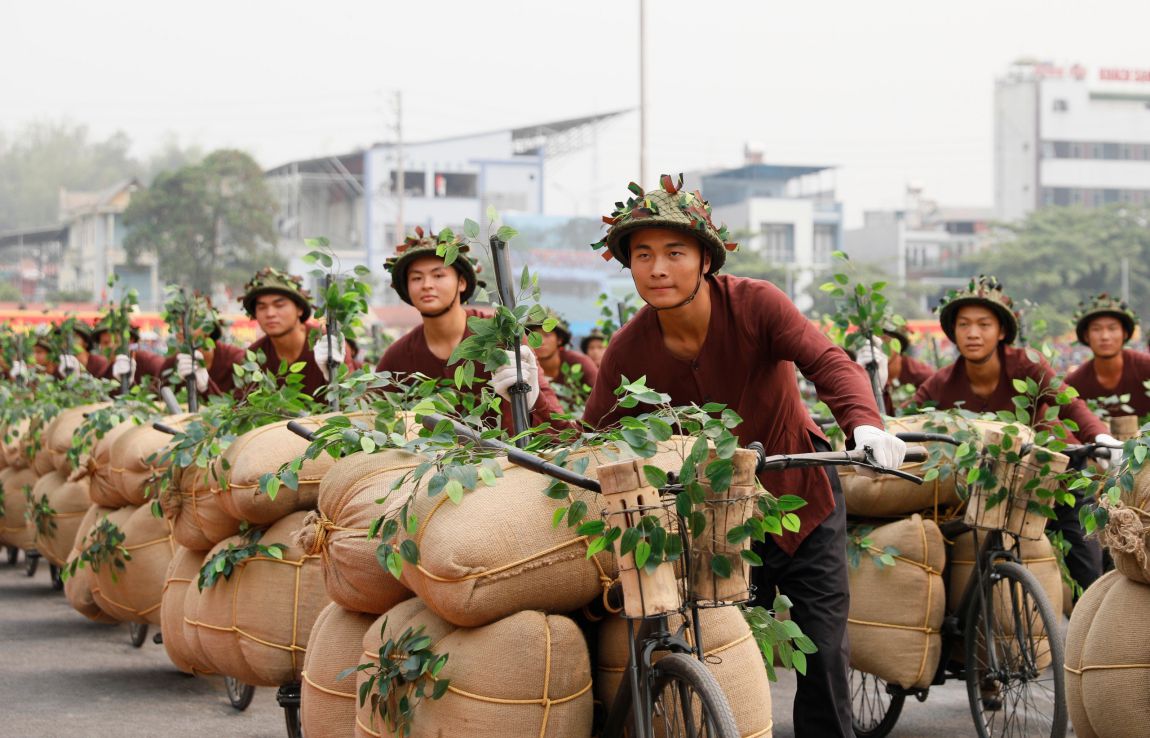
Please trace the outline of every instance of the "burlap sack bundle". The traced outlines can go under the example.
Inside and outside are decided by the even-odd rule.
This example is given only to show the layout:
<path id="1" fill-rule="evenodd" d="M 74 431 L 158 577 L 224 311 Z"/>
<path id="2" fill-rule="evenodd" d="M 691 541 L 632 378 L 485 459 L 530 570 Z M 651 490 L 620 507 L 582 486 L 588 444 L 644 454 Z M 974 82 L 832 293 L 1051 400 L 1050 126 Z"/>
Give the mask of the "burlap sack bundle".
<path id="1" fill-rule="evenodd" d="M 262 536 L 259 545 L 281 544 L 285 546 L 282 560 L 260 554 L 239 562 L 228 580 L 221 579 L 200 593 L 196 616 L 200 642 L 205 654 L 218 672 L 257 686 L 275 686 L 299 680 L 311 628 L 322 609 L 330 602 L 324 590 L 319 556 L 308 554 L 294 542 L 296 532 L 301 526 L 306 513 L 296 512 L 275 523 Z M 228 538 L 212 549 L 205 561 L 230 543 L 240 548 L 249 544 L 242 537 Z"/>
<path id="2" fill-rule="evenodd" d="M 110 565 L 104 565 L 95 574 L 92 589 L 95 600 L 102 610 L 121 621 L 160 625 L 162 594 L 167 571 L 176 548 L 168 521 L 154 516 L 150 504 L 137 507 L 124 507 L 131 513 L 119 526 L 124 535 L 123 546 L 131 556 L 122 570 Z"/>
<path id="3" fill-rule="evenodd" d="M 1134 581 L 1145 583 L 1150 583 L 1150 496 L 1150 466 L 1140 471 L 1135 477 L 1132 489 L 1121 494 L 1120 503 L 1109 508 L 1109 521 L 1100 533 L 1100 542 L 1109 549 L 1116 569 Z"/>
<path id="4" fill-rule="evenodd" d="M 73 471 L 72 466 L 68 461 L 67 455 L 71 447 L 73 438 L 85 421 L 87 415 L 110 404 L 111 403 L 95 403 L 69 408 L 62 411 L 55 417 L 49 429 L 45 431 L 42 442 L 48 449 L 55 469 L 67 476 Z"/>
<path id="5" fill-rule="evenodd" d="M 208 632 L 210 637 L 214 632 L 208 631 L 201 626 L 200 609 L 202 594 L 198 587 L 199 572 L 211 555 L 196 552 L 190 557 L 196 561 L 195 571 L 188 574 L 192 582 L 184 588 L 182 636 L 189 662 L 198 665 L 204 673 L 227 673 L 244 682 L 243 674 L 251 673 L 235 645 L 234 633 L 228 631 L 226 635 L 230 649 L 219 652 L 219 658 L 215 659 L 208 652 L 201 638 L 201 633 Z M 220 580 L 213 587 L 233 592 L 234 588 L 229 581 Z M 222 672 L 218 664 L 221 660 L 225 663 L 233 665 L 231 669 Z"/>
<path id="6" fill-rule="evenodd" d="M 943 511 L 956 509 L 961 503 L 953 472 L 921 485 L 889 475 L 881 475 L 873 479 L 858 473 L 857 469 L 848 466 L 838 468 L 848 513 L 855 516 L 874 518 L 902 517 L 911 513 L 929 510 Z M 928 424 L 933 432 L 955 433 L 961 429 L 972 430 L 980 434 L 988 429 L 1003 429 L 1007 424 L 995 421 L 973 420 L 956 420 L 946 429 L 939 432 L 930 415 L 915 415 L 888 419 L 887 428 L 892 433 L 925 431 Z M 901 469 L 920 477 L 926 472 L 926 462 L 903 464 Z M 1018 426 L 1020 432 L 1016 437 L 1022 444 L 1033 439 L 1033 431 L 1025 426 Z M 937 443 L 922 444 L 929 448 Z"/>
<path id="7" fill-rule="evenodd" d="M 568 618 L 526 610 L 479 629 L 460 628 L 441 636 L 443 625 L 424 630 L 434 641 L 433 652 L 450 656 L 441 676 L 450 680 L 448 691 L 439 701 L 423 700 L 415 711 L 410 737 L 467 736 L 471 738 L 589 738 L 592 726 L 593 700 L 589 658 L 585 641 L 577 625 Z M 380 641 L 399 638 L 407 627 L 421 622 L 418 613 L 406 620 L 401 615 L 418 609 L 410 599 L 389 613 L 386 631 L 379 640 L 373 636 L 382 619 L 364 636 L 365 658 L 377 658 Z M 395 736 L 382 718 L 360 708 L 356 725 L 356 736 Z M 511 668 L 492 669 L 492 664 L 515 665 Z M 360 672 L 360 684 L 368 677 Z"/>
<path id="8" fill-rule="evenodd" d="M 334 463 L 334 459 L 326 454 L 304 464 L 300 472 L 298 490 L 282 486 L 274 499 L 260 491 L 259 482 L 264 474 L 278 472 L 282 465 L 302 456 L 310 443 L 288 429 L 286 420 L 257 428 L 237 438 L 224 453 L 223 462 L 226 478 L 221 501 L 224 508 L 232 517 L 259 525 L 271 524 L 292 512 L 315 509 L 321 480 Z M 296 421 L 311 431 L 321 426 L 322 418 L 306 418 Z"/>
<path id="9" fill-rule="evenodd" d="M 1056 614 L 1064 610 L 1062 573 L 1053 546 L 1046 537 L 1036 540 L 1021 539 L 1019 547 L 1019 553 L 1022 563 L 1038 580 Z M 947 612 L 955 612 L 959 606 L 974 567 L 976 555 L 973 532 L 966 532 L 955 539 L 948 553 L 950 568 L 947 592 Z M 1014 542 L 1014 538 L 1004 533 L 1004 545 L 1011 546 Z"/>
<path id="10" fill-rule="evenodd" d="M 110 449 L 110 477 L 113 484 L 128 504 L 142 505 L 156 497 L 156 478 L 166 469 L 157 458 L 171 441 L 173 436 L 155 429 L 152 423 L 145 423 L 131 428 L 116 438 Z M 178 430 L 183 428 L 189 421 L 198 417 L 194 414 L 181 414 L 162 417 L 158 422 Z"/>
<path id="11" fill-rule="evenodd" d="M 457 506 L 444 493 L 431 498 L 421 491 L 411 508 L 420 524 L 413 538 L 420 547 L 420 564 L 404 566 L 403 581 L 438 615 L 462 627 L 478 627 L 530 608 L 553 613 L 572 612 L 600 596 L 611 583 L 615 573 L 614 557 L 605 552 L 587 560 L 588 539 L 563 523 L 556 527 L 551 524 L 556 509 L 581 499 L 588 507 L 588 519 L 599 519 L 600 496 L 572 486 L 569 500 L 557 501 L 543 494 L 551 478 L 501 461 L 505 471 L 494 487 L 482 486 L 467 494 Z M 677 472 L 692 439 L 675 438 L 663 444 L 659 453 L 643 463 Z M 599 464 L 611 460 L 588 454 L 587 476 L 594 477 Z M 572 461 L 585 454 L 573 454 Z"/>
<path id="12" fill-rule="evenodd" d="M 310 738 L 345 738 L 354 732 L 357 696 L 355 674 L 342 679 L 338 678 L 342 672 L 359 664 L 364 636 L 375 621 L 377 616 L 348 611 L 334 602 L 322 611 L 313 626 L 303 667 L 301 693 L 301 718 L 304 734 Z"/>
<path id="13" fill-rule="evenodd" d="M 28 454 L 30 438 L 29 433 L 33 419 L 26 417 L 0 428 L 0 452 L 3 456 L 7 467 L 18 469 L 28 467 L 31 461 Z"/>
<path id="14" fill-rule="evenodd" d="M 0 491 L 2 498 L 3 513 L 0 517 L 0 542 L 5 545 L 23 549 L 30 549 L 34 547 L 35 539 L 35 532 L 28 524 L 27 516 L 28 506 L 26 491 L 34 488 L 40 476 L 30 467 L 15 467 L 9 466 L 0 472 Z"/>
<path id="15" fill-rule="evenodd" d="M 92 589 L 94 584 L 94 574 L 89 563 L 85 563 L 83 568 L 78 568 L 75 573 L 64 580 L 64 589 L 65 595 L 73 609 L 93 621 L 103 623 L 115 623 L 119 621 L 102 610 L 96 602 Z M 96 525 L 106 517 L 116 524 L 121 526 L 132 512 L 132 508 L 107 508 L 93 505 L 82 520 L 70 555 L 67 562 L 69 566 L 91 542 L 90 534 Z"/>
<path id="16" fill-rule="evenodd" d="M 308 516 L 299 542 L 309 552 L 321 556 L 328 595 L 342 607 L 359 612 L 382 614 L 412 595 L 411 591 L 379 564 L 376 555 L 379 539 L 368 539 L 367 534 L 372 522 L 403 504 L 404 494 L 391 494 L 392 484 L 418 466 L 425 458 L 400 450 L 391 450 L 373 454 L 354 454 L 336 462 L 319 486 L 319 511 Z M 389 499 L 391 504 L 379 505 L 376 500 Z"/>
<path id="17" fill-rule="evenodd" d="M 185 632 L 185 609 L 187 590 L 196 588 L 196 583 L 202 563 L 203 554 L 181 546 L 176 549 L 165 576 L 161 608 L 161 626 L 164 648 L 173 664 L 182 672 L 190 674 L 212 674 L 210 667 L 202 658 L 201 652 L 189 642 Z"/>
<path id="18" fill-rule="evenodd" d="M 134 420 L 127 420 L 110 429 L 94 444 L 84 469 L 75 470 L 71 476 L 78 477 L 86 474 L 90 479 L 90 494 L 94 503 L 106 507 L 117 508 L 129 504 L 113 479 L 111 458 L 113 446 L 120 437 L 138 426 Z"/>
<path id="19" fill-rule="evenodd" d="M 222 473 L 216 464 L 209 468 L 191 467 L 178 470 L 172 483 L 161 495 L 160 501 L 164 516 L 172 523 L 174 539 L 178 544 L 203 553 L 224 539 L 239 534 L 241 522 L 226 512 L 221 501 L 221 485 Z"/>
<path id="20" fill-rule="evenodd" d="M 945 563 L 944 540 L 936 524 L 916 514 L 908 519 L 876 528 L 869 535 L 878 554 L 891 545 L 899 551 L 893 566 L 876 566 L 867 552 L 863 553 L 858 567 L 848 571 L 851 598 L 848 622 L 852 667 L 906 688 L 929 687 L 938 663 L 941 646 L 940 630 L 945 613 L 945 594 L 942 574 Z"/>
<path id="21" fill-rule="evenodd" d="M 1150 622 L 1145 615 L 1150 609 L 1150 586 L 1126 578 L 1119 572 L 1110 572 L 1093 584 L 1079 601 L 1070 622 L 1066 638 L 1065 667 L 1068 710 L 1076 733 L 1080 738 L 1139 738 L 1147 733 L 1146 719 L 1150 712 Z"/>
<path id="22" fill-rule="evenodd" d="M 45 530 L 36 529 L 35 547 L 53 565 L 61 567 L 65 564 L 73 546 L 82 521 L 91 506 L 87 479 L 70 482 L 62 472 L 54 471 L 40 478 L 33 490 L 34 499 L 39 500 L 46 495 L 48 507 L 54 512 L 46 518 Z"/>
<path id="23" fill-rule="evenodd" d="M 31 457 L 30 467 L 38 474 L 42 476 L 55 470 L 55 459 L 48 443 L 48 439 L 55 426 L 57 415 L 46 421 L 42 418 L 34 418 L 30 428 L 32 435 L 29 441 L 28 453 Z"/>
<path id="24" fill-rule="evenodd" d="M 766 738 L 772 735 L 773 723 L 769 681 L 763 659 L 749 626 L 737 606 L 700 610 L 700 625 L 707 668 L 715 678 L 730 703 L 741 738 Z M 595 697 L 608 711 L 611 707 L 619 687 L 630 689 L 624 680 L 629 656 L 627 620 L 619 617 L 607 617 L 601 622 L 598 632 L 598 656 L 595 677 Z M 683 624 L 681 616 L 673 616 L 668 623 L 673 633 Z M 688 643 L 693 643 L 693 631 L 689 628 L 685 633 Z"/>

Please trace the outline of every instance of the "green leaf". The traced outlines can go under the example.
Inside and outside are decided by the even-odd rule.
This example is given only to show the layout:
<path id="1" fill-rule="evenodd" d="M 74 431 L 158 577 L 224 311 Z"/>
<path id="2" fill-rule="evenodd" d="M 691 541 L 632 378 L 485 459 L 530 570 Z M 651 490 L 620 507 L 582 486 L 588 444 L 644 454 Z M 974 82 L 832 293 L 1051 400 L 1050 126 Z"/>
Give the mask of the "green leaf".
<path id="1" fill-rule="evenodd" d="M 635 547 L 635 563 L 637 568 L 643 568 L 649 559 L 651 554 L 651 545 L 645 540 L 640 540 Z"/>
<path id="2" fill-rule="evenodd" d="M 711 568 L 713 573 L 720 578 L 730 578 L 732 571 L 732 566 L 730 561 L 725 555 L 716 555 L 711 561 Z"/>
<path id="3" fill-rule="evenodd" d="M 464 494 L 464 489 L 461 483 L 456 479 L 451 479 L 445 485 L 444 490 L 451 501 L 457 505 L 462 502 Z"/>
<path id="4" fill-rule="evenodd" d="M 644 465 L 643 471 L 647 481 L 651 486 L 657 489 L 666 486 L 668 477 L 666 472 L 660 468 L 650 465 Z"/>

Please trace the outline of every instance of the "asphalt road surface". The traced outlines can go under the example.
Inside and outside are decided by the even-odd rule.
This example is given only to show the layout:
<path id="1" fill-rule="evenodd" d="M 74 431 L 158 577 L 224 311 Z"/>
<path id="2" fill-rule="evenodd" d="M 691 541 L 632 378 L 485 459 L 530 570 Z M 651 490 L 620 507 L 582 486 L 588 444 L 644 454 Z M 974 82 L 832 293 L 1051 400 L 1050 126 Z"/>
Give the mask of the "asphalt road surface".
<path id="1" fill-rule="evenodd" d="M 251 706 L 242 713 L 230 707 L 221 677 L 187 677 L 173 668 L 162 646 L 148 641 L 138 650 L 129 644 L 128 627 L 93 624 L 72 610 L 62 593 L 51 590 L 47 564 L 42 561 L 35 578 L 26 578 L 23 557 L 16 568 L 8 565 L 5 556 L 0 564 L 0 736 L 18 738 L 69 736 L 120 738 L 197 735 L 218 738 L 280 738 L 286 735 L 282 710 L 277 706 L 274 689 L 257 689 Z M 974 732 L 964 684 L 953 682 L 932 689 L 925 704 L 909 698 L 892 736 L 899 738 L 971 736 Z M 780 682 L 772 687 L 776 738 L 793 737 L 791 714 L 795 677 L 780 671 Z"/>

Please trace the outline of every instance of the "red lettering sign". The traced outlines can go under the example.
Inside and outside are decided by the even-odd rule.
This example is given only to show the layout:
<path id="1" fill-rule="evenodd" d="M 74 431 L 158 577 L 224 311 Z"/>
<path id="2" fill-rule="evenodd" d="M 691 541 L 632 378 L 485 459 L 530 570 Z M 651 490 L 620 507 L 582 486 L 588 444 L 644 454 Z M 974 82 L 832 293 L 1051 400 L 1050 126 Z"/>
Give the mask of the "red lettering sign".
<path id="1" fill-rule="evenodd" d="M 1121 81 L 1150 82 L 1150 69 L 1110 68 L 1103 68 L 1099 70 L 1099 79 L 1102 81 Z"/>

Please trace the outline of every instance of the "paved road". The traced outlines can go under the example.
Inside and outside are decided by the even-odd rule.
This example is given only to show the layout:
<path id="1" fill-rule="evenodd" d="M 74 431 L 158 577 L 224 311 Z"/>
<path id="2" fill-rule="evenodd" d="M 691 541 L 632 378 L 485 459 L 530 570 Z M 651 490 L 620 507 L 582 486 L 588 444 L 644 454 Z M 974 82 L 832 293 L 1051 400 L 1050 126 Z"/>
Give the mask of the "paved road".
<path id="1" fill-rule="evenodd" d="M 282 714 L 271 689 L 258 689 L 249 710 L 240 714 L 228 705 L 221 678 L 195 678 L 182 675 L 172 666 L 162 647 L 148 641 L 140 650 L 130 647 L 127 627 L 93 624 L 73 611 L 61 593 L 51 590 L 46 563 L 32 580 L 25 577 L 22 560 L 17 568 L 6 565 L 6 557 L 0 570 L 0 736 L 18 738 L 73 736 L 119 738 L 200 735 L 216 738 L 280 738 L 285 735 Z M 964 685 L 955 682 L 932 689 L 926 704 L 909 700 L 892 735 L 898 738 L 972 736 L 973 731 Z M 794 690 L 794 676 L 784 671 L 772 691 L 777 738 L 793 737 L 791 712 Z"/>

